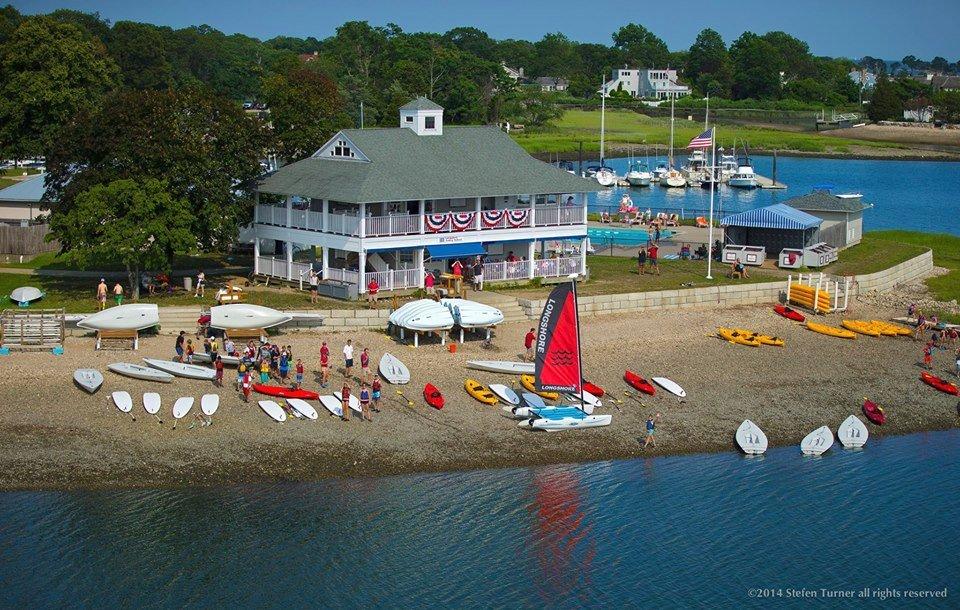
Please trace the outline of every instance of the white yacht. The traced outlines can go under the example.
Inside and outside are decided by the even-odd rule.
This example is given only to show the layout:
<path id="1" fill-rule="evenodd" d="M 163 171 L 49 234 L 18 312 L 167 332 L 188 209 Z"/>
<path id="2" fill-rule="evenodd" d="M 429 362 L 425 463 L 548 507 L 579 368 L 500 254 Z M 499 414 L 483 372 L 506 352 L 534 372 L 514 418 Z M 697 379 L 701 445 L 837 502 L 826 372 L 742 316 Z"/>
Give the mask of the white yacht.
<path id="1" fill-rule="evenodd" d="M 650 186 L 653 176 L 645 163 L 633 163 L 625 176 L 625 178 L 631 186 Z"/>
<path id="2" fill-rule="evenodd" d="M 721 154 L 719 160 L 719 166 L 721 174 L 723 180 L 727 180 L 735 174 L 737 173 L 738 167 L 737 161 L 735 155 L 731 154 Z"/>
<path id="3" fill-rule="evenodd" d="M 737 172 L 730 177 L 728 183 L 731 187 L 747 189 L 753 189 L 758 187 L 756 175 L 748 159 L 745 162 L 741 161 L 738 165 Z"/>

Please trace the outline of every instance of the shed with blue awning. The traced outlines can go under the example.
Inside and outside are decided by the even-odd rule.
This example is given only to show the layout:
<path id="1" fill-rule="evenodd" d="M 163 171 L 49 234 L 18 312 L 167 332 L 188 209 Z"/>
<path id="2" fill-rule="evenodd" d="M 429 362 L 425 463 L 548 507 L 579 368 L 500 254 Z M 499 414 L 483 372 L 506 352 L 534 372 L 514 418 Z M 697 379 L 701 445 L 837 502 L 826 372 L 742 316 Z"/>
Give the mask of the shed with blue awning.
<path id="1" fill-rule="evenodd" d="M 747 211 L 725 217 L 719 222 L 724 229 L 724 241 L 728 244 L 759 246 L 765 247 L 768 256 L 777 256 L 783 248 L 804 248 L 818 243 L 822 219 L 784 204 L 777 204 Z"/>

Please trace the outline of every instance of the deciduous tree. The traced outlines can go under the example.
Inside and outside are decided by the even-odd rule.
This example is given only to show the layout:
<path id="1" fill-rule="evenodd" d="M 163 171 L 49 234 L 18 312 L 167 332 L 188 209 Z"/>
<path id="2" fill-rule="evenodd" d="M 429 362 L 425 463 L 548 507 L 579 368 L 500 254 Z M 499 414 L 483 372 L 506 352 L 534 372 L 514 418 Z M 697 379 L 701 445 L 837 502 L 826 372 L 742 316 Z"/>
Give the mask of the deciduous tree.
<path id="1" fill-rule="evenodd" d="M 282 158 L 293 161 L 303 158 L 313 153 L 339 129 L 349 125 L 349 119 L 344 113 L 338 89 L 331 77 L 307 67 L 299 67 L 284 74 L 272 75 L 265 79 L 262 88 L 262 97 L 270 109 L 270 117 L 276 143 L 276 151 Z"/>

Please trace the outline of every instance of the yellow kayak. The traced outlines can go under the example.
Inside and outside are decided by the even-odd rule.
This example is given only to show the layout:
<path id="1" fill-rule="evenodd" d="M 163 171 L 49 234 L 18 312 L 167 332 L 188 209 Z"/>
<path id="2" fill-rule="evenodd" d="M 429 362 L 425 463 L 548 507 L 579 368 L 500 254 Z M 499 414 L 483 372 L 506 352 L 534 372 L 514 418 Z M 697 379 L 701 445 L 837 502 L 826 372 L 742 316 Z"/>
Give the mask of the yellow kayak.
<path id="1" fill-rule="evenodd" d="M 785 342 L 781 338 L 758 333 L 745 329 L 732 329 L 735 331 L 742 334 L 751 337 L 763 345 L 776 346 L 784 346 Z"/>
<path id="2" fill-rule="evenodd" d="M 473 379 L 467 379 L 465 382 L 465 388 L 468 394 L 483 404 L 494 405 L 498 403 L 498 398 L 488 389 L 479 382 Z"/>
<path id="3" fill-rule="evenodd" d="M 852 339 L 856 339 L 856 333 L 846 329 L 807 321 L 806 327 L 810 330 L 826 335 L 841 338 Z"/>
<path id="4" fill-rule="evenodd" d="M 868 336 L 879 337 L 881 334 L 880 330 L 870 321 L 844 319 L 846 320 L 841 321 L 841 326 L 854 332 Z"/>
<path id="5" fill-rule="evenodd" d="M 532 375 L 525 374 L 520 376 L 521 385 L 529 391 L 535 393 L 548 400 L 559 400 L 559 393 L 555 392 L 537 392 L 535 384 L 535 377 Z"/>
<path id="6" fill-rule="evenodd" d="M 752 333 L 744 332 L 734 329 L 720 327 L 717 330 L 717 334 L 722 338 L 729 342 L 742 345 L 758 347 L 762 344 L 756 339 Z"/>
<path id="7" fill-rule="evenodd" d="M 908 328 L 897 324 L 879 320 L 873 320 L 872 322 L 882 334 L 889 336 L 912 336 L 914 333 L 913 329 Z"/>

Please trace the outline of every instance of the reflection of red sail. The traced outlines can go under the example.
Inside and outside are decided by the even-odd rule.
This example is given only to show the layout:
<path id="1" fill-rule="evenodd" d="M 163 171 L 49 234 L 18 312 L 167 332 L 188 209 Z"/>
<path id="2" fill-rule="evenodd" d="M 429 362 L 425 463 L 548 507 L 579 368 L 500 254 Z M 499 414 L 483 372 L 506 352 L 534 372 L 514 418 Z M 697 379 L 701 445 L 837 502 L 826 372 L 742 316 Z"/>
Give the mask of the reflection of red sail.
<path id="1" fill-rule="evenodd" d="M 535 580 L 545 603 L 561 603 L 577 591 L 584 591 L 589 584 L 592 561 L 596 553 L 595 543 L 591 535 L 593 525 L 584 513 L 581 505 L 579 478 L 574 472 L 554 469 L 539 472 L 534 476 L 535 496 L 531 509 L 537 521 L 536 537 L 533 542 L 540 571 Z M 585 548 L 581 549 L 582 543 L 586 540 Z"/>
<path id="2" fill-rule="evenodd" d="M 538 391 L 579 392 L 582 378 L 581 371 L 576 295 L 573 282 L 559 285 L 551 293 L 544 306 L 539 323 L 536 347 L 536 383 Z"/>

